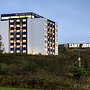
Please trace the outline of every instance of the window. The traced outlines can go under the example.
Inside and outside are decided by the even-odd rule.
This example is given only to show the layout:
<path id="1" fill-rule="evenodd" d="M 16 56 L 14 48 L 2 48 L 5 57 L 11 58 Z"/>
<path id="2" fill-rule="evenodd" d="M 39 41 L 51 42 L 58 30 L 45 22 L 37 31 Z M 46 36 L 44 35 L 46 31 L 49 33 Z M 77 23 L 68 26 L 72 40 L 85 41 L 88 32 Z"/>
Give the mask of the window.
<path id="1" fill-rule="evenodd" d="M 14 20 L 10 20 L 11 23 L 15 21 Z"/>
<path id="2" fill-rule="evenodd" d="M 10 27 L 14 27 L 14 25 L 10 25 Z"/>
<path id="3" fill-rule="evenodd" d="M 19 16 L 11 16 L 11 18 L 19 18 Z"/>
<path id="4" fill-rule="evenodd" d="M 24 18 L 26 16 L 20 16 L 20 18 Z"/>
<path id="5" fill-rule="evenodd" d="M 20 53 L 20 50 L 17 50 L 17 53 Z"/>
<path id="6" fill-rule="evenodd" d="M 48 43 L 50 43 L 49 40 Z"/>
<path id="7" fill-rule="evenodd" d="M 26 47 L 26 45 L 23 45 L 23 47 Z"/>
<path id="8" fill-rule="evenodd" d="M 53 53 L 51 52 L 50 52 L 51 54 Z"/>
<path id="9" fill-rule="evenodd" d="M 20 48 L 19 44 L 18 46 L 17 44 L 17 48 Z"/>
<path id="10" fill-rule="evenodd" d="M 15 25 L 18 27 L 20 27 L 20 25 Z"/>
<path id="11" fill-rule="evenodd" d="M 55 39 L 54 37 L 53 40 Z"/>
<path id="12" fill-rule="evenodd" d="M 18 37 L 20 37 L 20 35 L 15 36 Z"/>
<path id="13" fill-rule="evenodd" d="M 15 41 L 19 43 L 21 41 L 19 40 Z"/>
<path id="14" fill-rule="evenodd" d="M 12 33 L 15 31 L 11 30 L 9 31 Z"/>
<path id="15" fill-rule="evenodd" d="M 14 46 L 10 46 L 10 48 L 14 48 Z"/>
<path id="16" fill-rule="evenodd" d="M 23 19 L 23 22 L 26 22 L 26 19 Z"/>
<path id="17" fill-rule="evenodd" d="M 48 48 L 50 48 L 49 45 Z"/>
<path id="18" fill-rule="evenodd" d="M 53 35 L 55 35 L 54 32 Z"/>
<path id="19" fill-rule="evenodd" d="M 13 43 L 15 41 L 11 40 L 10 43 Z"/>
<path id="20" fill-rule="evenodd" d="M 10 53 L 14 53 L 14 51 L 10 51 Z"/>
<path id="21" fill-rule="evenodd" d="M 34 18 L 34 16 L 31 17 Z"/>
<path id="22" fill-rule="evenodd" d="M 16 22 L 20 22 L 20 19 L 17 19 Z"/>
<path id="23" fill-rule="evenodd" d="M 10 38 L 13 38 L 15 36 L 11 35 L 10 34 Z"/>
<path id="24" fill-rule="evenodd" d="M 23 35 L 23 37 L 26 37 L 26 35 Z"/>
<path id="25" fill-rule="evenodd" d="M 26 53 L 26 50 L 23 50 L 23 53 Z"/>
<path id="26" fill-rule="evenodd" d="M 26 27 L 26 24 L 23 24 L 23 27 Z"/>
<path id="27" fill-rule="evenodd" d="M 20 32 L 20 30 L 17 30 L 17 32 Z"/>
<path id="28" fill-rule="evenodd" d="M 31 18 L 31 15 L 26 15 L 26 17 Z"/>
<path id="29" fill-rule="evenodd" d="M 23 42 L 26 42 L 26 40 L 23 40 Z"/>
<path id="30" fill-rule="evenodd" d="M 9 19 L 11 17 L 2 17 L 2 21 L 4 19 Z"/>
<path id="31" fill-rule="evenodd" d="M 52 22 L 49 23 L 52 24 Z"/>
<path id="32" fill-rule="evenodd" d="M 48 25 L 48 30 L 50 28 Z"/>
<path id="33" fill-rule="evenodd" d="M 54 45 L 55 45 L 54 41 L 53 44 Z"/>
<path id="34" fill-rule="evenodd" d="M 26 29 L 23 29 L 23 32 L 26 32 Z"/>
<path id="35" fill-rule="evenodd" d="M 54 31 L 54 28 L 51 29 Z"/>

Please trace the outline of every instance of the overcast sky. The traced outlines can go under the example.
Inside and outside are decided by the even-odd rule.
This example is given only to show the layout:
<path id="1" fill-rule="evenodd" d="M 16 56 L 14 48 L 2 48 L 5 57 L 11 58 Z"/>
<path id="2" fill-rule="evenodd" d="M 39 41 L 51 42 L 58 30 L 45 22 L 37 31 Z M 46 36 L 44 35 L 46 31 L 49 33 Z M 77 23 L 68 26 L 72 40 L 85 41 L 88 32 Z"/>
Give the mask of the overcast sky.
<path id="1" fill-rule="evenodd" d="M 29 12 L 33 12 L 50 19 L 55 21 L 57 22 L 59 27 L 58 28 L 59 40 L 59 44 L 62 43 L 73 43 L 90 42 L 90 0 L 0 0 L 0 14 L 11 13 Z M 0 29 L 0 33 L 5 33 L 4 30 L 2 30 Z M 1 26 L 2 25 L 0 21 L 0 28 Z"/>

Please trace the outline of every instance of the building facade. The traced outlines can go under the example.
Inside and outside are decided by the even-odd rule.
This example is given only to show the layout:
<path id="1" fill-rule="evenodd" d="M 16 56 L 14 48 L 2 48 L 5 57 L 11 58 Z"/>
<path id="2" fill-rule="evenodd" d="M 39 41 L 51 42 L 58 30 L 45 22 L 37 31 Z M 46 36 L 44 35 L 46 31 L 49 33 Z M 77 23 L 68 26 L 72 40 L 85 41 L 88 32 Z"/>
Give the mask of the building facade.
<path id="1" fill-rule="evenodd" d="M 31 12 L 27 13 L 23 13 L 7 14 L 2 14 L 1 17 L 1 21 L 8 21 L 9 23 L 9 42 L 8 40 L 9 44 L 9 52 L 12 53 L 21 53 L 34 54 L 51 55 L 58 55 L 58 25 L 53 21 L 45 18 L 41 16 Z"/>

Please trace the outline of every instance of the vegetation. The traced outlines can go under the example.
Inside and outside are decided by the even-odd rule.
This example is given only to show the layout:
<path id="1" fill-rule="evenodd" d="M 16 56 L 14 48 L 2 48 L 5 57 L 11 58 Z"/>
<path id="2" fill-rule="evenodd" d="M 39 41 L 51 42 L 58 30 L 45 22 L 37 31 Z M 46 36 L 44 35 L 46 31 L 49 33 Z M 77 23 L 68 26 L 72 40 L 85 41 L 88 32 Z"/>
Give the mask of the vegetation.
<path id="1" fill-rule="evenodd" d="M 6 88 L 0 87 L 0 90 L 42 90 L 40 89 L 32 89 L 20 88 Z"/>
<path id="2" fill-rule="evenodd" d="M 64 47 L 59 45 L 59 55 L 57 56 L 51 56 L 35 55 L 19 54 L 6 54 L 0 53 L 0 86 L 2 87 L 6 87 L 23 88 L 29 88 L 33 89 L 33 88 L 49 90 L 89 90 L 90 84 L 90 49 L 72 49 L 64 48 Z M 81 56 L 81 67 L 79 67 L 78 62 L 79 52 Z"/>

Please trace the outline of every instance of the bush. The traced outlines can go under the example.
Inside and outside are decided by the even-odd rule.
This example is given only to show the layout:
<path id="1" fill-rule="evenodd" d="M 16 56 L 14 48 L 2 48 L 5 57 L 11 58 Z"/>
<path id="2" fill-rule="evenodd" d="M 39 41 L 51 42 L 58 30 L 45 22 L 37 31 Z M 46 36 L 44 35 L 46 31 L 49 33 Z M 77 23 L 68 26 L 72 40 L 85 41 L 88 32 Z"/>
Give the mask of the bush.
<path id="1" fill-rule="evenodd" d="M 76 65 L 77 66 L 71 66 L 70 71 L 73 75 L 73 78 L 77 80 L 79 80 L 83 79 L 87 77 L 87 73 L 88 74 L 86 69 L 82 67 L 80 67 Z"/>

